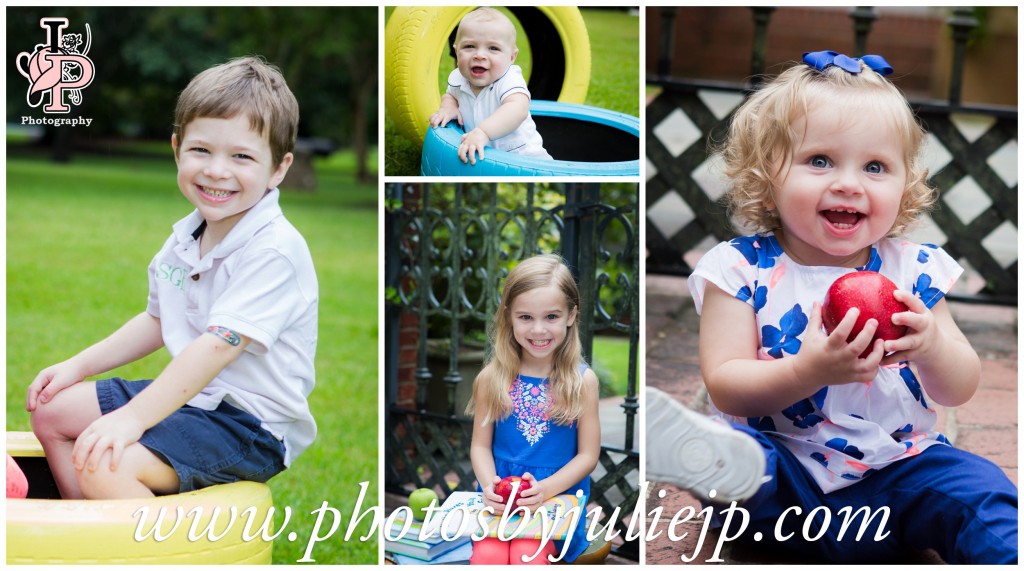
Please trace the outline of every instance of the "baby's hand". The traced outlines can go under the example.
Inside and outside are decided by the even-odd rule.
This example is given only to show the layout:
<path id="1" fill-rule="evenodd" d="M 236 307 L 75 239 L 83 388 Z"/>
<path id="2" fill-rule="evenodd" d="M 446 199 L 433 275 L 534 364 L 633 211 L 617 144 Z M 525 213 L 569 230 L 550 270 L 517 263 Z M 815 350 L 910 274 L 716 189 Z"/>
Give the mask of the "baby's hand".
<path id="1" fill-rule="evenodd" d="M 72 451 L 72 462 L 77 470 L 87 469 L 95 472 L 105 451 L 111 449 L 109 468 L 111 472 L 116 470 L 126 448 L 140 439 L 146 427 L 141 419 L 132 411 L 128 404 L 95 420 L 78 436 Z"/>
<path id="2" fill-rule="evenodd" d="M 459 126 L 463 125 L 463 119 L 460 112 L 457 108 L 453 109 L 443 104 L 440 109 L 429 117 L 429 122 L 431 127 L 446 126 L 452 119 L 456 119 Z"/>
<path id="3" fill-rule="evenodd" d="M 922 301 L 912 293 L 898 289 L 893 293 L 897 300 L 903 303 L 908 307 L 909 311 L 892 315 L 893 324 L 908 326 L 908 332 L 901 338 L 894 340 L 886 341 L 884 347 L 886 352 L 892 352 L 881 361 L 883 366 L 910 360 L 928 360 L 932 351 L 939 347 L 941 331 L 932 313 Z"/>
<path id="4" fill-rule="evenodd" d="M 494 490 L 495 486 L 501 481 L 501 478 L 495 476 L 490 484 L 482 488 L 482 493 L 484 505 L 493 509 L 495 515 L 501 515 L 504 511 L 505 505 L 501 497 Z"/>
<path id="5" fill-rule="evenodd" d="M 469 162 L 472 166 L 476 164 L 476 159 L 474 153 L 478 154 L 481 161 L 484 159 L 484 148 L 490 140 L 489 136 L 481 129 L 478 127 L 467 133 L 462 136 L 462 140 L 458 150 L 458 156 L 463 163 Z"/>
<path id="6" fill-rule="evenodd" d="M 863 358 L 858 358 L 870 345 L 878 324 L 874 319 L 868 320 L 860 333 L 852 341 L 846 342 L 856 322 L 859 312 L 857 308 L 850 309 L 831 334 L 826 334 L 822 327 L 821 305 L 815 301 L 812 307 L 809 323 L 799 351 L 795 357 L 794 367 L 801 380 L 828 379 L 827 384 L 866 383 L 874 379 L 884 353 L 882 340 L 877 340 L 871 348 L 871 352 Z"/>
<path id="7" fill-rule="evenodd" d="M 49 402 L 57 393 L 70 386 L 82 381 L 86 375 L 81 371 L 70 361 L 66 361 L 48 367 L 39 373 L 29 386 L 26 399 L 26 411 L 33 412 L 39 404 Z"/>

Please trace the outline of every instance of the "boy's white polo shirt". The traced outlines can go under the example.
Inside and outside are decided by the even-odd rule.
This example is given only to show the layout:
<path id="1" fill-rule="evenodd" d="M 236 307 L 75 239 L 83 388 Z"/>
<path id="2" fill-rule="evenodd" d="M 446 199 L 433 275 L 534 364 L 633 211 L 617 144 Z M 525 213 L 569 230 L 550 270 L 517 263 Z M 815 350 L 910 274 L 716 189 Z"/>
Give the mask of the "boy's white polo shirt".
<path id="1" fill-rule="evenodd" d="M 201 259 L 198 236 L 204 221 L 197 210 L 175 224 L 171 235 L 149 265 L 149 294 L 147 312 L 160 319 L 163 341 L 173 358 L 211 326 L 222 326 L 252 339 L 246 350 L 187 404 L 213 411 L 223 400 L 258 417 L 269 431 L 286 444 L 286 466 L 315 439 L 316 425 L 306 401 L 315 383 L 314 359 L 317 340 L 318 285 L 309 249 L 300 233 L 286 220 L 279 205 L 279 191 L 273 188 L 249 211 L 214 249 Z"/>
<path id="2" fill-rule="evenodd" d="M 453 70 L 449 76 L 447 93 L 457 98 L 465 132 L 469 132 L 498 109 L 507 96 L 517 93 L 524 93 L 529 99 L 530 95 L 520 67 L 516 65 L 510 65 L 506 73 L 494 82 L 481 90 L 479 94 L 474 94 L 471 86 L 458 69 Z M 543 140 L 537 129 L 532 117 L 528 114 L 525 120 L 512 133 L 490 141 L 490 145 L 497 149 L 518 154 L 550 158 L 543 146 Z"/>

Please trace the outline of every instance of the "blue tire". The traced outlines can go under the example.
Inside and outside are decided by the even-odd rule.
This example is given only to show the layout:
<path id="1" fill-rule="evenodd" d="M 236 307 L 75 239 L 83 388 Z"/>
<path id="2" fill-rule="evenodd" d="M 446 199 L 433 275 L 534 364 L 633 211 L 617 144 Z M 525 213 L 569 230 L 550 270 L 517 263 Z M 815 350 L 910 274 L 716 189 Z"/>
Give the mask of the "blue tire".
<path id="1" fill-rule="evenodd" d="M 639 119 L 625 114 L 588 106 L 548 101 L 532 101 L 530 107 L 531 114 L 544 141 L 544 147 L 555 160 L 547 160 L 519 155 L 487 147 L 484 152 L 485 158 L 474 165 L 462 163 L 457 154 L 463 130 L 454 120 L 445 127 L 428 129 L 424 141 L 421 159 L 421 176 L 521 177 L 527 176 L 566 177 L 606 176 L 627 177 L 639 176 Z"/>

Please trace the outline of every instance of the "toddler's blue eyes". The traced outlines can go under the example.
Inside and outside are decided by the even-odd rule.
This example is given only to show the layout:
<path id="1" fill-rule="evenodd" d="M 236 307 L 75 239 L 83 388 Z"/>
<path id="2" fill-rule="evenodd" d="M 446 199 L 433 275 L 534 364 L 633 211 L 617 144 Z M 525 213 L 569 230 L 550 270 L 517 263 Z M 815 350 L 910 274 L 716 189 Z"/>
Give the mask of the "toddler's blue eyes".
<path id="1" fill-rule="evenodd" d="M 871 174 L 881 174 L 885 170 L 883 165 L 877 161 L 873 161 L 865 167 L 865 171 Z"/>
<path id="2" fill-rule="evenodd" d="M 826 168 L 830 166 L 830 162 L 826 157 L 820 156 L 815 156 L 810 159 L 810 165 L 815 168 Z"/>

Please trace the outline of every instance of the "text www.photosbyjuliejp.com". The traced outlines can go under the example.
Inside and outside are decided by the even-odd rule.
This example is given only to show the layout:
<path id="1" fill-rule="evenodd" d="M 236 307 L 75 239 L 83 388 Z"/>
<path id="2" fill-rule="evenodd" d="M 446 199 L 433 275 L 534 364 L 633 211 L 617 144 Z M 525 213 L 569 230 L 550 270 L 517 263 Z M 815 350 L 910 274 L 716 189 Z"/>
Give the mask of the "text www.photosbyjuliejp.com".
<path id="1" fill-rule="evenodd" d="M 241 526 L 241 541 L 272 541 L 283 538 L 290 542 L 299 541 L 299 533 L 289 530 L 296 512 L 289 505 L 279 509 L 273 506 L 262 516 L 256 507 L 216 507 L 206 511 L 201 505 L 191 509 L 162 507 L 155 511 L 145 505 L 132 513 L 137 522 L 133 540 L 161 542 L 184 534 L 189 541 L 220 541 Z M 682 553 L 679 559 L 685 563 L 694 563 L 708 538 L 715 506 L 707 506 L 700 510 L 687 505 L 667 520 L 661 505 L 644 514 L 639 501 L 630 515 L 624 534 L 609 523 L 622 519 L 619 507 L 614 508 L 610 516 L 604 519 L 601 507 L 592 508 L 586 515 L 588 541 L 602 538 L 608 543 L 620 535 L 628 542 L 642 538 L 650 542 L 665 533 L 671 541 L 680 542 L 687 538 L 692 524 L 699 524 L 699 534 L 692 554 Z M 839 539 L 855 531 L 857 540 L 864 538 L 880 541 L 888 537 L 889 508 L 885 505 L 874 512 L 867 508 L 844 507 L 834 514 L 823 505 L 805 513 L 797 506 L 786 509 L 775 522 L 773 541 L 786 542 L 797 534 L 784 531 L 786 524 L 802 520 L 801 539 L 812 542 L 821 539 L 830 527 L 833 518 L 840 518 Z M 363 507 L 370 482 L 360 482 L 358 497 L 341 540 L 351 542 L 364 518 L 369 518 L 369 531 L 355 539 L 366 541 L 376 536 L 379 526 L 388 540 L 397 540 L 409 534 L 412 511 L 404 505 L 385 518 L 380 506 Z M 296 563 L 315 563 L 314 550 L 318 544 L 334 540 L 346 516 L 326 500 L 308 514 L 315 517 L 302 557 Z M 721 551 L 725 544 L 740 537 L 749 525 L 749 513 L 733 501 L 729 506 L 717 507 L 717 514 L 722 524 L 718 531 L 713 554 L 702 563 L 722 563 Z M 461 536 L 474 514 L 467 511 L 455 518 L 455 511 L 445 513 L 439 525 L 431 520 L 438 507 L 429 507 L 426 519 L 414 539 L 422 540 L 437 537 L 448 540 Z M 503 512 L 497 528 L 497 538 L 506 540 L 516 536 L 520 527 L 531 519 L 531 512 L 524 507 Z M 554 529 L 543 518 L 541 543 L 534 557 L 553 539 Z M 582 508 L 575 507 L 560 516 L 571 518 L 570 533 L 582 517 Z M 393 524 L 400 519 L 406 522 L 397 535 L 391 533 Z M 280 527 L 274 530 L 274 519 L 278 512 L 284 517 Z M 561 552 L 548 558 L 553 562 L 563 559 L 567 545 Z M 471 539 L 478 540 L 485 536 L 482 524 Z M 648 482 L 640 485 L 640 497 L 647 497 Z M 493 514 L 493 510 L 487 508 L 476 514 L 478 524 L 483 513 Z M 759 531 L 754 536 L 755 542 L 764 539 Z M 512 517 L 517 515 L 523 516 L 514 526 Z M 658 498 L 665 498 L 666 490 L 658 491 Z"/>

